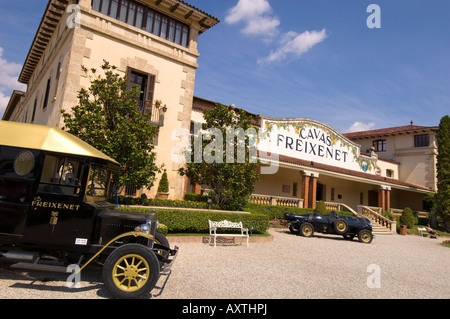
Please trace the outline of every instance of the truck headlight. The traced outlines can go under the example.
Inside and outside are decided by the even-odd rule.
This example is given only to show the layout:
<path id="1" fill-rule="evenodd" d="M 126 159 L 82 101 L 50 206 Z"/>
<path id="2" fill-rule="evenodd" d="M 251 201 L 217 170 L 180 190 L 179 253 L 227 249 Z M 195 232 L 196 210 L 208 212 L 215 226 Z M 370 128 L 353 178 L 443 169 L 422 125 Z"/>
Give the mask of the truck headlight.
<path id="1" fill-rule="evenodd" d="M 135 231 L 142 232 L 147 233 L 145 234 L 150 234 L 151 225 L 151 221 L 147 221 L 146 223 L 139 226 L 135 227 Z"/>

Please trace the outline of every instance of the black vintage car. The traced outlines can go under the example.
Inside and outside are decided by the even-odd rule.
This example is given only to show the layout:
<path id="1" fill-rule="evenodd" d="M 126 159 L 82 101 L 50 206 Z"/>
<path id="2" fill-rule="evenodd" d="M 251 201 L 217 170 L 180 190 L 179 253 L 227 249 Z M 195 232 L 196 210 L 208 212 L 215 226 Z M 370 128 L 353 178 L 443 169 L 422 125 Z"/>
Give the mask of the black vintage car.
<path id="1" fill-rule="evenodd" d="M 345 216 L 337 215 L 335 211 L 328 214 L 321 214 L 314 212 L 315 213 L 301 215 L 285 213 L 285 219 L 290 222 L 289 228 L 291 232 L 300 234 L 301 236 L 310 237 L 316 232 L 327 234 L 334 234 L 341 235 L 346 239 L 352 240 L 356 236 L 358 236 L 359 241 L 363 243 L 371 243 L 373 239 L 372 228 L 372 223 L 367 218 L 351 216 Z"/>
<path id="2" fill-rule="evenodd" d="M 112 173 L 120 168 L 117 162 L 79 139 L 59 129 L 46 126 L 0 121 L 0 256 L 17 260 L 11 267 L 41 270 L 67 272 L 77 271 L 77 276 L 87 266 L 97 262 L 103 265 L 102 272 L 105 285 L 113 297 L 132 298 L 147 296 L 154 287 L 161 274 L 169 272 L 178 252 L 178 248 L 171 249 L 165 236 L 157 231 L 158 221 L 153 213 L 147 214 L 120 211 L 107 201 Z M 45 260 L 54 260 L 61 262 L 62 266 L 50 264 Z"/>

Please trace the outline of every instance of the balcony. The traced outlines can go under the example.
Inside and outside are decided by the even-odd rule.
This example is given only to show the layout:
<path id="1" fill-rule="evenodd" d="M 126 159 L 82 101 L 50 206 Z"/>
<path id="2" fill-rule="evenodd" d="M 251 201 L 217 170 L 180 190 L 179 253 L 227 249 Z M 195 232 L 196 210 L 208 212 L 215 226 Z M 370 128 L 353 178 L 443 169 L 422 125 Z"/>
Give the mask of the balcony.
<path id="1" fill-rule="evenodd" d="M 138 101 L 138 111 L 143 112 L 141 113 L 149 114 L 151 115 L 150 122 L 152 124 L 158 125 L 159 126 L 163 126 L 164 124 L 164 117 L 168 107 L 164 106 L 166 105 L 157 107 L 158 106 L 153 105 L 148 101 Z"/>

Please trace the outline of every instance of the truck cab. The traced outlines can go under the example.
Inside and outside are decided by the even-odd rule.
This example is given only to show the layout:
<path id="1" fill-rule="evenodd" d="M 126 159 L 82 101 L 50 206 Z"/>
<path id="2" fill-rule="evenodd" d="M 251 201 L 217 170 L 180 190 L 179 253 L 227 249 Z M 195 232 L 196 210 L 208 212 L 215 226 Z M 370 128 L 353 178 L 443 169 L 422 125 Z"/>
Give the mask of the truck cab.
<path id="1" fill-rule="evenodd" d="M 0 255 L 26 261 L 18 263 L 15 267 L 39 269 L 39 261 L 48 258 L 68 263 L 77 262 L 82 269 L 92 262 L 106 263 L 111 255 L 122 255 L 120 251 L 128 252 L 132 247 L 144 252 L 142 258 L 152 260 L 147 262 L 152 273 L 145 280 L 125 279 L 127 286 L 111 279 L 111 283 L 107 283 L 110 274 L 105 274 L 107 287 L 115 297 L 137 297 L 150 292 L 162 272 L 169 271 L 179 249 L 170 249 L 167 239 L 156 231 L 158 224 L 155 214 L 145 214 L 119 211 L 106 199 L 110 193 L 112 174 L 119 172 L 119 163 L 76 137 L 57 128 L 46 126 L 0 121 Z M 108 265 L 103 267 L 117 272 L 121 265 Z"/>

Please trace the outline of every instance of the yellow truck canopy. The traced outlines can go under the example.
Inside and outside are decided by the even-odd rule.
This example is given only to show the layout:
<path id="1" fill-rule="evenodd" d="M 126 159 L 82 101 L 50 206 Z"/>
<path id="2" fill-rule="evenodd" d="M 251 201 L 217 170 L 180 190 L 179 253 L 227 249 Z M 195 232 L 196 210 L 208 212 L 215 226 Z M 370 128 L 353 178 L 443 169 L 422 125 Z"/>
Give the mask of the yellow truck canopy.
<path id="1" fill-rule="evenodd" d="M 91 157 L 102 159 L 118 164 L 116 161 L 98 150 L 80 139 L 62 130 L 55 127 L 6 121 L 0 121 L 0 145 L 33 149 Z"/>

